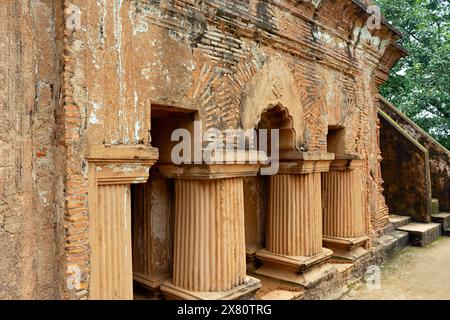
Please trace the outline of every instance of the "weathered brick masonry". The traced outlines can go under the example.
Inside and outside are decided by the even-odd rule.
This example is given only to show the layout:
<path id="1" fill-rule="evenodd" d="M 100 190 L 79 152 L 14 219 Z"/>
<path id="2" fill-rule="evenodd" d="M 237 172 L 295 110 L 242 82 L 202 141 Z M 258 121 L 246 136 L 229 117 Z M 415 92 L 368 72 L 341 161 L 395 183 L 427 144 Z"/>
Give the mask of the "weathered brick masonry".
<path id="1" fill-rule="evenodd" d="M 0 173 L 3 180 L 0 189 L 0 298 L 45 298 L 86 299 L 90 296 L 92 232 L 89 225 L 92 214 L 93 175 L 100 175 L 101 164 L 130 163 L 137 166 L 151 162 L 149 158 L 105 156 L 111 150 L 122 147 L 140 150 L 151 145 L 159 147 L 161 132 L 152 132 L 152 126 L 167 120 L 152 121 L 158 109 L 192 111 L 205 129 L 213 127 L 220 129 L 255 127 L 263 112 L 280 102 L 292 118 L 297 111 L 300 117 L 293 118 L 296 150 L 326 154 L 329 129 L 343 128 L 345 133 L 345 154 L 362 160 L 362 190 L 365 233 L 370 237 L 366 248 L 372 248 L 388 221 L 388 210 L 382 194 L 377 106 L 378 90 L 391 68 L 404 53 L 395 43 L 401 35 L 384 22 L 379 30 L 367 30 L 366 2 L 345 0 L 332 1 L 256 0 L 231 1 L 163 0 L 116 0 L 12 1 L 0 0 L 0 75 L 2 86 L 0 90 Z M 264 247 L 264 204 L 256 210 L 245 210 L 246 220 L 254 222 L 253 228 L 245 225 L 248 256 Z M 159 273 L 171 273 L 171 227 L 150 235 L 163 244 L 153 260 Z M 244 190 L 254 189 L 248 199 L 258 202 L 262 179 L 247 177 Z M 81 29 L 71 28 L 66 22 L 72 17 L 74 5 L 81 13 Z M 254 98 L 255 84 L 264 83 L 263 90 L 273 101 Z M 81 283 L 73 288 L 66 285 L 76 268 L 81 270 Z M 154 213 L 160 221 L 171 220 L 165 213 Z M 164 161 L 165 149 L 160 147 L 160 161 Z M 138 182 L 124 179 L 123 185 Z M 158 199 L 168 196 L 161 192 Z"/>
<path id="2" fill-rule="evenodd" d="M 64 189 L 57 167 L 57 129 L 55 120 L 60 104 L 61 81 L 60 76 L 61 39 L 62 25 L 62 10 L 52 1 L 15 1 L 1 0 L 0 8 L 0 154 L 0 297 L 7 299 L 27 298 L 32 299 L 49 299 L 57 297 L 56 278 L 56 229 L 58 218 L 64 213 L 58 208 L 57 195 Z"/>

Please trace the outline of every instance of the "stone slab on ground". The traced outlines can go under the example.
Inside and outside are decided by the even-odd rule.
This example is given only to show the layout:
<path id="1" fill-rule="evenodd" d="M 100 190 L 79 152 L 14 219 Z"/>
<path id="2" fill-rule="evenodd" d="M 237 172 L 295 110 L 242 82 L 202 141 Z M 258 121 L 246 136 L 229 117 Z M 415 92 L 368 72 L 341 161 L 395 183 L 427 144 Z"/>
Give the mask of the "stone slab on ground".
<path id="1" fill-rule="evenodd" d="M 262 300 L 301 300 L 304 296 L 304 292 L 302 291 L 295 291 L 279 290 L 275 290 L 265 295 L 260 298 Z"/>
<path id="2" fill-rule="evenodd" d="M 389 218 L 390 222 L 394 225 L 395 229 L 397 229 L 403 226 L 408 224 L 412 221 L 411 217 L 407 216 L 395 215 L 390 215 Z"/>
<path id="3" fill-rule="evenodd" d="M 399 228 L 397 229 L 400 231 L 409 232 L 409 240 L 413 246 L 424 246 L 432 242 L 441 236 L 441 224 L 435 223 L 417 223 L 413 222 Z"/>
<path id="4" fill-rule="evenodd" d="M 444 233 L 446 229 L 450 228 L 450 213 L 444 212 L 440 212 L 440 213 L 432 215 L 432 220 L 434 223 L 438 223 L 442 225 L 442 232 Z"/>
<path id="5" fill-rule="evenodd" d="M 254 273 L 258 276 L 262 275 L 263 276 L 276 279 L 279 279 L 287 283 L 295 285 L 299 285 L 305 288 L 310 288 L 318 286 L 321 283 L 329 280 L 336 275 L 337 271 L 330 263 L 325 263 L 302 274 L 293 272 L 290 270 L 284 270 L 276 267 L 265 265 L 262 266 Z"/>

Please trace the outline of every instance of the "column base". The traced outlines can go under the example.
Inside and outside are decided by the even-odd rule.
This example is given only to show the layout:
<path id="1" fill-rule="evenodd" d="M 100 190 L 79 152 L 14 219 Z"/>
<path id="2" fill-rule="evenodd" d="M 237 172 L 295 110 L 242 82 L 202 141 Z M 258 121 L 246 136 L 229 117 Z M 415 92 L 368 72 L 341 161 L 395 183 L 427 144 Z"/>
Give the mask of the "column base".
<path id="1" fill-rule="evenodd" d="M 321 253 L 311 257 L 293 256 L 288 256 L 272 253 L 264 249 L 257 252 L 257 258 L 264 264 L 254 273 L 264 276 L 284 281 L 302 286 L 306 288 L 311 288 L 322 282 L 330 279 L 335 275 L 336 271 L 332 266 L 325 263 L 333 254 L 331 250 L 323 248 Z"/>
<path id="2" fill-rule="evenodd" d="M 333 250 L 333 257 L 339 260 L 343 260 L 351 262 L 358 260 L 367 254 L 369 252 L 363 248 L 369 239 L 369 237 L 365 236 L 354 238 L 343 238 L 323 236 L 323 244 L 324 246 Z"/>
<path id="3" fill-rule="evenodd" d="M 140 273 L 136 273 L 136 271 L 133 275 L 133 280 L 139 284 L 143 287 L 150 290 L 154 292 L 159 291 L 160 288 L 162 284 L 170 278 L 170 274 L 166 273 L 161 273 L 157 274 L 147 275 Z"/>
<path id="4" fill-rule="evenodd" d="M 247 274 L 249 274 L 253 273 L 258 269 L 259 263 L 259 262 L 256 256 L 256 252 L 259 250 L 256 248 L 248 248 L 247 246 L 246 251 L 246 270 Z"/>
<path id="5" fill-rule="evenodd" d="M 177 287 L 173 285 L 172 281 L 166 281 L 160 288 L 163 294 L 167 300 L 242 300 L 253 299 L 256 293 L 261 287 L 261 281 L 258 279 L 248 276 L 247 276 L 244 284 L 230 290 L 225 291 L 203 292 L 196 292 Z"/>
<path id="6" fill-rule="evenodd" d="M 362 258 L 368 254 L 368 251 L 361 247 L 359 247 L 353 249 L 349 251 L 340 250 L 336 249 L 334 252 L 333 257 L 332 259 L 336 262 L 347 262 L 352 263 Z"/>

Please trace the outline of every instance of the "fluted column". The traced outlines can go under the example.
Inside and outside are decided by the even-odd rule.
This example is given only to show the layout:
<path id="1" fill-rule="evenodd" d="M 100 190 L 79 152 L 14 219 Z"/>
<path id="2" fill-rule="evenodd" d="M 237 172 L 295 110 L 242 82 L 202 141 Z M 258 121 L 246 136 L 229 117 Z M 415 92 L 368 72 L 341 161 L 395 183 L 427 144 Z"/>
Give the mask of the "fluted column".
<path id="1" fill-rule="evenodd" d="M 331 164 L 329 172 L 323 174 L 322 180 L 323 226 L 324 242 L 326 246 L 332 248 L 350 250 L 356 247 L 360 247 L 367 241 L 363 203 L 362 167 L 364 163 L 360 160 L 337 160 Z"/>
<path id="2" fill-rule="evenodd" d="M 245 231 L 244 222 L 244 198 L 243 177 L 257 174 L 259 165 L 222 165 L 219 169 L 218 165 L 175 167 L 171 166 L 161 167 L 162 174 L 175 179 L 175 218 L 173 279 L 162 285 L 161 290 L 168 299 L 235 299 L 251 295 L 260 288 L 260 281 L 246 275 Z"/>
<path id="3" fill-rule="evenodd" d="M 244 283 L 246 278 L 244 216 L 243 183 L 242 178 L 228 178 L 230 179 L 206 180 L 188 180 L 180 179 L 176 180 L 175 236 L 174 249 L 173 284 L 178 287 L 192 291 L 223 291 L 230 290 Z"/>
<path id="4" fill-rule="evenodd" d="M 98 191 L 98 210 L 96 213 L 96 223 L 102 227 L 97 229 L 98 245 L 100 253 L 98 256 L 97 264 L 98 270 L 91 270 L 94 274 L 98 273 L 98 285 L 94 288 L 98 291 L 91 293 L 103 299 L 109 299 L 113 300 L 118 299 L 133 300 L 133 281 L 131 251 L 131 214 L 130 185 L 116 184 L 118 185 L 111 185 L 99 186 Z"/>
<path id="5" fill-rule="evenodd" d="M 158 150 L 151 147 L 128 147 L 116 146 L 112 147 L 98 146 L 90 146 L 87 158 L 89 162 L 88 170 L 89 184 L 88 190 L 89 202 L 89 239 L 90 255 L 89 298 L 94 300 L 105 299 L 128 300 L 133 299 L 132 241 L 131 210 L 132 203 L 131 184 L 145 183 L 149 176 L 149 170 L 158 159 Z"/>
<path id="6" fill-rule="evenodd" d="M 309 174 L 279 174 L 271 177 L 269 193 L 268 224 L 267 228 L 266 249 L 271 252 L 283 255 L 292 256 L 313 256 L 322 252 L 322 220 L 321 197 L 321 173 L 311 173 Z"/>
<path id="7" fill-rule="evenodd" d="M 325 279 L 331 268 L 323 267 L 323 263 L 332 255 L 332 251 L 322 247 L 322 212 L 321 189 L 321 173 L 328 171 L 330 163 L 334 156 L 329 154 L 317 154 L 292 152 L 282 155 L 279 173 L 270 178 L 268 213 L 266 239 L 266 248 L 258 251 L 256 255 L 263 265 L 255 272 L 258 274 L 299 284 L 307 287 L 312 279 L 307 275 L 312 269 L 321 268 Z M 322 273 L 318 272 L 315 279 L 319 278 Z"/>

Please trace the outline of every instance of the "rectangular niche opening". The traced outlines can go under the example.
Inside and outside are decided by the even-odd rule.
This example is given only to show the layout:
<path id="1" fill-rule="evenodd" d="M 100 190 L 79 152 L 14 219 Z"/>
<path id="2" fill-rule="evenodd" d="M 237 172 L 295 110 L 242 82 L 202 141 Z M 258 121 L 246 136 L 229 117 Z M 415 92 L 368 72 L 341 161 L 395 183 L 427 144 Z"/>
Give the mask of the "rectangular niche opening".
<path id="1" fill-rule="evenodd" d="M 344 156 L 345 152 L 345 130 L 343 127 L 331 126 L 328 128 L 327 143 L 327 152 L 330 153 L 334 153 L 337 157 Z"/>
<path id="2" fill-rule="evenodd" d="M 133 267 L 134 289 L 134 300 L 146 300 L 158 298 L 159 288 L 163 282 L 169 279 L 172 273 L 173 255 L 173 229 L 174 209 L 172 205 L 174 201 L 174 181 L 159 174 L 158 164 L 171 162 L 171 151 L 176 142 L 171 141 L 172 132 L 177 129 L 185 129 L 192 133 L 197 114 L 197 110 L 156 104 L 152 104 L 151 111 L 151 145 L 159 150 L 159 159 L 151 169 L 149 178 L 146 184 L 131 185 L 131 194 L 132 204 L 131 208 L 132 224 Z"/>
<path id="3" fill-rule="evenodd" d="M 175 129 L 186 129 L 191 133 L 191 137 L 193 138 L 194 128 L 194 122 L 198 117 L 197 110 L 163 105 L 152 105 L 151 114 L 151 128 L 152 146 L 159 149 L 159 163 L 171 163 L 171 152 L 174 146 L 180 142 L 177 141 L 171 141 L 171 136 Z"/>

